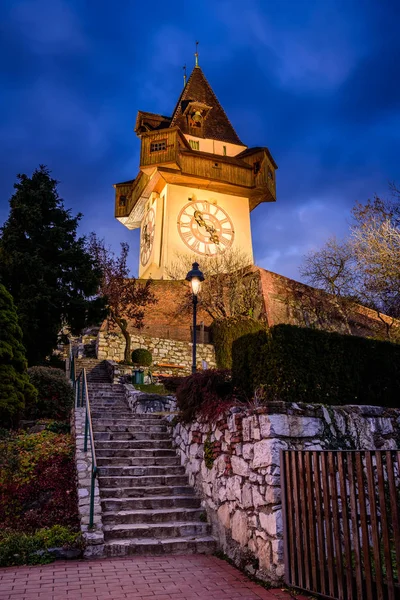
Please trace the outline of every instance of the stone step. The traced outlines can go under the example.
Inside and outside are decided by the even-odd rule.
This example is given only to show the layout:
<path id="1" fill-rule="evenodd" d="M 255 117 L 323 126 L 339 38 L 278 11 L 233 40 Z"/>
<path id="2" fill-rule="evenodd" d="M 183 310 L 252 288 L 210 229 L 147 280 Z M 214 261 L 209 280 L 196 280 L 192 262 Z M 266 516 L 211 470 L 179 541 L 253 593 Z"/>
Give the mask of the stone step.
<path id="1" fill-rule="evenodd" d="M 179 459 L 176 455 L 168 456 L 136 457 L 128 456 L 130 457 L 122 456 L 99 456 L 97 452 L 97 462 L 98 466 L 121 467 L 136 467 L 159 466 L 163 466 L 168 467 L 180 465 Z"/>
<path id="2" fill-rule="evenodd" d="M 89 395 L 90 402 L 92 406 L 96 408 L 100 412 L 102 412 L 102 416 L 107 416 L 111 412 L 121 413 L 122 412 L 133 414 L 129 406 L 122 397 L 119 401 L 114 401 L 111 403 L 105 403 L 90 396 Z"/>
<path id="3" fill-rule="evenodd" d="M 210 524 L 203 522 L 191 521 L 185 522 L 175 521 L 177 522 L 153 523 L 129 523 L 113 525 L 104 525 L 103 528 L 105 541 L 114 538 L 122 539 L 131 538 L 174 538 L 181 537 L 192 538 L 196 536 L 207 536 L 210 532 Z"/>
<path id="4" fill-rule="evenodd" d="M 97 458 L 108 457 L 108 458 L 129 459 L 146 459 L 162 457 L 177 457 L 176 450 L 174 449 L 133 449 L 129 448 L 127 449 L 123 448 L 111 449 L 97 448 L 96 444 L 96 454 Z M 129 464 L 127 461 L 125 464 Z"/>
<path id="5" fill-rule="evenodd" d="M 119 440 L 117 439 L 136 440 L 152 440 L 156 439 L 161 440 L 167 440 L 171 439 L 170 435 L 164 431 L 147 431 L 139 430 L 138 432 L 134 425 L 132 427 L 119 425 L 103 426 L 98 426 L 93 422 L 93 430 L 97 440 L 96 436 L 102 434 L 102 439 L 107 439 L 103 436 L 107 434 L 111 435 L 110 439 Z M 124 434 L 122 438 L 120 434 Z"/>
<path id="6" fill-rule="evenodd" d="M 113 538 L 108 540 L 105 545 L 105 552 L 108 557 L 118 556 L 139 555 L 160 555 L 183 554 L 194 554 L 198 553 L 205 554 L 212 554 L 216 549 L 216 542 L 214 538 L 210 536 L 198 536 L 194 538 L 149 539 L 144 538 L 128 539 L 117 539 Z"/>
<path id="7" fill-rule="evenodd" d="M 91 402 L 92 419 L 103 419 L 105 414 L 107 414 L 109 419 L 130 419 L 133 413 L 126 412 L 128 407 L 123 407 L 120 412 L 114 409 L 111 411 L 109 410 L 105 411 L 95 406 Z"/>
<path id="8" fill-rule="evenodd" d="M 99 486 L 103 488 L 108 487 L 125 487 L 168 486 L 184 486 L 188 484 L 187 475 L 158 475 L 148 476 L 144 475 L 140 476 L 105 476 L 99 475 Z"/>
<path id="9" fill-rule="evenodd" d="M 125 400 L 125 392 L 117 392 L 102 390 L 104 391 L 90 389 L 90 385 L 88 390 L 90 398 L 100 402 L 109 403 L 117 402 Z"/>
<path id="10" fill-rule="evenodd" d="M 194 489 L 186 483 L 184 485 L 156 486 L 151 487 L 147 486 L 123 487 L 124 486 L 112 487 L 100 487 L 100 495 L 102 499 L 114 498 L 120 498 L 124 500 L 133 499 L 141 499 L 145 500 L 152 497 L 159 497 L 161 498 L 174 496 L 180 496 L 184 497 L 189 496 L 196 498 Z"/>
<path id="11" fill-rule="evenodd" d="M 102 427 L 108 428 L 103 430 L 111 431 L 115 427 L 129 427 L 129 431 L 144 432 L 155 432 L 166 433 L 167 429 L 166 425 L 160 423 L 140 424 L 129 418 L 101 418 L 95 417 L 92 412 L 93 425 L 98 431 Z M 115 429 L 116 431 L 120 431 L 120 429 Z"/>
<path id="12" fill-rule="evenodd" d="M 89 385 L 89 388 L 93 388 L 95 390 L 101 390 L 116 391 L 120 391 L 125 389 L 123 385 L 121 384 L 115 384 L 109 381 L 107 382 L 100 383 L 96 385 L 95 384 Z"/>
<path id="13" fill-rule="evenodd" d="M 99 466 L 99 477 L 125 477 L 150 476 L 148 477 L 163 476 L 184 475 L 185 471 L 183 466 L 174 464 L 176 465 L 161 465 L 139 466 Z"/>
<path id="14" fill-rule="evenodd" d="M 102 513 L 102 520 L 104 525 L 144 524 L 153 524 L 177 522 L 191 522 L 202 523 L 201 519 L 205 514 L 203 509 L 199 508 L 194 508 L 183 507 L 179 508 L 160 509 L 138 510 L 121 510 L 117 512 L 113 511 L 106 511 Z"/>
<path id="15" fill-rule="evenodd" d="M 150 444 L 157 447 L 163 447 L 160 442 L 168 443 L 171 448 L 171 439 L 167 434 L 157 433 L 150 433 L 146 434 L 142 432 L 112 431 L 94 431 L 94 440 L 103 441 L 107 440 L 112 441 L 136 441 L 139 445 L 142 441 L 145 445 L 142 447 L 150 447 L 145 444 Z"/>
<path id="16" fill-rule="evenodd" d="M 124 440 L 108 439 L 106 440 L 97 440 L 95 443 L 96 450 L 109 448 L 110 449 L 137 449 L 135 450 L 144 449 L 150 449 L 157 450 L 168 449 L 172 449 L 172 444 L 171 440 L 150 440 L 146 441 L 142 440 Z"/>
<path id="17" fill-rule="evenodd" d="M 195 508 L 200 509 L 201 505 L 200 499 L 192 493 L 191 495 L 169 496 L 156 496 L 125 498 L 112 497 L 106 498 L 101 501 L 103 510 L 106 512 L 111 512 L 150 510 L 148 509 L 159 510 L 157 509 L 169 510 L 173 508 Z"/>

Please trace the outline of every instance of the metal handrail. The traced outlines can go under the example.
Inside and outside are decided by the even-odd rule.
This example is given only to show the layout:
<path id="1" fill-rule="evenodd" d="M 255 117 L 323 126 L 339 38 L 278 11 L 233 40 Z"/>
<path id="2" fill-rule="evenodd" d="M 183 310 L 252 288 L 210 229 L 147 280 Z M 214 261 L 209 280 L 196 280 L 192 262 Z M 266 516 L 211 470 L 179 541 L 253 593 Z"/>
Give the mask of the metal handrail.
<path id="1" fill-rule="evenodd" d="M 95 481 L 98 471 L 94 440 L 90 403 L 88 389 L 86 370 L 84 367 L 78 377 L 76 377 L 75 359 L 72 355 L 71 371 L 71 378 L 75 394 L 75 406 L 78 408 L 86 407 L 85 422 L 84 445 L 84 452 L 88 452 L 88 438 L 90 441 L 90 446 L 92 459 L 91 472 L 90 505 L 89 524 L 89 528 L 93 528 L 94 515 Z"/>

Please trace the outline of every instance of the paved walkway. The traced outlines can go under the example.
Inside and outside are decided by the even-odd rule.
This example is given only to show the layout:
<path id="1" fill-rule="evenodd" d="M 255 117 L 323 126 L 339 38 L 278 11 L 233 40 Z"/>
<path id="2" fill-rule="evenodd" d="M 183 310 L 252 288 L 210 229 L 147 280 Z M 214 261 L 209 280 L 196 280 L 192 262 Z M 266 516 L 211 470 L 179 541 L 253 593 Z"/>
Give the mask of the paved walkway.
<path id="1" fill-rule="evenodd" d="M 0 569 L 0 600 L 120 600 L 124 599 L 141 600 L 235 600 L 290 600 L 295 597 L 299 600 L 304 596 L 294 596 L 279 589 L 267 590 L 252 582 L 239 571 L 214 556 L 191 555 L 190 556 L 144 557 L 101 560 L 56 562 L 49 565 L 25 567 L 13 567 Z"/>

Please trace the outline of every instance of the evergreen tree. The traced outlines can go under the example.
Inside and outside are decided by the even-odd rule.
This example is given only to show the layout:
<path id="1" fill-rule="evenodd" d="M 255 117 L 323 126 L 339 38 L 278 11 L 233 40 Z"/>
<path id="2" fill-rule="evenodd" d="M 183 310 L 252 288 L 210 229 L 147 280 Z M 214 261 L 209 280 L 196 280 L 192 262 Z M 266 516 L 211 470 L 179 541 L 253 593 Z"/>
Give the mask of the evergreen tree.
<path id="1" fill-rule="evenodd" d="M 77 237 L 77 228 L 82 215 L 72 216 L 70 210 L 66 210 L 57 190 L 57 181 L 51 178 L 47 168 L 40 166 L 31 177 L 18 174 L 18 182 L 14 185 L 15 191 L 10 201 L 11 210 L 8 219 L 0 231 L 0 280 L 12 295 L 17 308 L 29 365 L 42 363 L 56 346 L 58 333 L 63 324 L 68 324 L 74 332 L 100 318 L 103 300 L 93 297 L 97 290 L 101 279 L 101 271 L 95 260 L 87 250 L 84 237 Z"/>
<path id="2" fill-rule="evenodd" d="M 17 313 L 12 298 L 3 285 L 0 285 L 0 423 L 9 426 L 16 424 L 18 419 L 25 407 L 36 402 L 37 392 L 30 382 L 26 371 L 27 365 L 25 354 L 25 349 L 22 344 L 22 331 L 18 324 Z"/>

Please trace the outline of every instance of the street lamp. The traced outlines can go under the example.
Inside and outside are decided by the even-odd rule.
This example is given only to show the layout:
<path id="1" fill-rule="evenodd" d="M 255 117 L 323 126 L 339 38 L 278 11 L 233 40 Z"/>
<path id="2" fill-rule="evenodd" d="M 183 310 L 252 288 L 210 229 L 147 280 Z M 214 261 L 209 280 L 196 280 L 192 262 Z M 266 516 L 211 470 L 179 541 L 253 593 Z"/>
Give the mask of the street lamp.
<path id="1" fill-rule="evenodd" d="M 194 262 L 192 265 L 192 270 L 187 273 L 186 280 L 190 282 L 192 291 L 193 309 L 193 336 L 192 369 L 192 373 L 196 373 L 196 330 L 197 322 L 196 324 L 197 312 L 197 296 L 200 290 L 201 284 L 204 280 L 204 274 L 200 271 L 198 262 Z"/>

